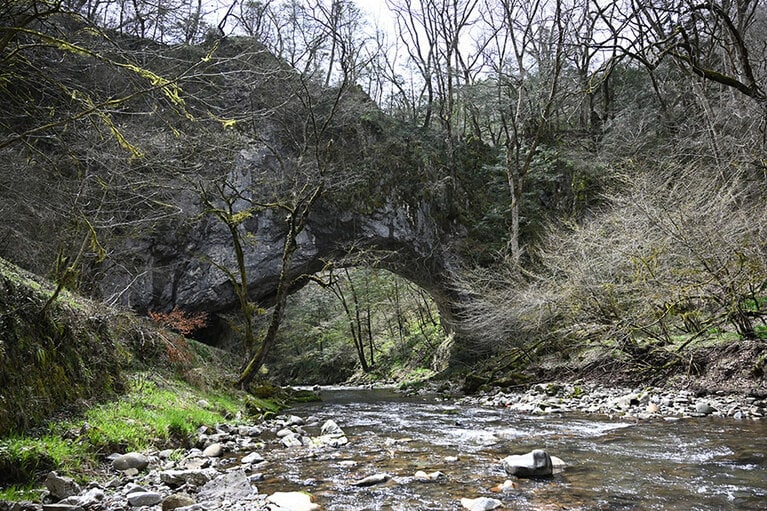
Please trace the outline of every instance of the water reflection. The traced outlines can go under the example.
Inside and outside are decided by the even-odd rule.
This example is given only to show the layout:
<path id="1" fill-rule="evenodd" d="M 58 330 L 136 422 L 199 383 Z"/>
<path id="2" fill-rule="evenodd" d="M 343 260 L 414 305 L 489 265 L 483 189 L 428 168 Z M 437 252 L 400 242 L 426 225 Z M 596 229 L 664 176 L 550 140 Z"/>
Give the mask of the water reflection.
<path id="1" fill-rule="evenodd" d="M 470 407 L 426 399 L 408 399 L 387 390 L 366 391 L 345 389 L 323 393 L 324 402 L 302 405 L 293 411 L 302 416 L 314 415 L 321 421 L 332 417 L 345 431 L 351 443 L 337 450 L 316 453 L 272 447 L 266 458 L 271 462 L 262 470 L 271 478 L 258 486 L 261 492 L 301 490 L 313 493 L 326 511 L 461 509 L 460 498 L 486 496 L 501 499 L 508 510 L 713 510 L 767 510 L 767 464 L 764 445 L 767 423 L 710 418 L 675 421 L 630 422 L 590 416 L 528 416 L 510 413 L 506 410 Z M 504 456 L 526 452 L 540 447 L 568 462 L 568 469 L 546 481 L 521 480 L 514 491 L 500 494 L 489 491 L 507 478 L 498 461 Z M 363 488 L 351 486 L 352 481 L 382 471 L 393 476 L 385 485 Z M 447 476 L 438 482 L 419 482 L 412 477 L 417 470 L 441 471 Z"/>

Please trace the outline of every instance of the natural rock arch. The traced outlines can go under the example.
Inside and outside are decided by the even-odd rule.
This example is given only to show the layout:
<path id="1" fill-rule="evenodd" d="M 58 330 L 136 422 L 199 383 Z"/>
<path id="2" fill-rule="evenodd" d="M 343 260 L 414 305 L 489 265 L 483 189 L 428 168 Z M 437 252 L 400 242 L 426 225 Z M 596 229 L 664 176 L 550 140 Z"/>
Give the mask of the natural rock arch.
<path id="1" fill-rule="evenodd" d="M 306 227 L 297 239 L 298 247 L 288 273 L 296 291 L 309 281 L 309 276 L 322 271 L 330 261 L 335 265 L 374 265 L 392 272 L 418 285 L 430 295 L 439 309 L 443 324 L 449 329 L 455 324 L 454 314 L 457 294 L 453 283 L 459 260 L 455 246 L 463 236 L 460 228 L 450 231 L 443 229 L 431 214 L 434 206 L 424 199 L 415 204 L 399 202 L 390 197 L 379 207 L 363 212 L 343 208 L 330 201 L 321 201 L 310 213 Z M 212 217 L 206 217 L 187 228 L 179 227 L 135 243 L 130 251 L 139 262 L 141 276 L 128 282 L 129 274 L 105 284 L 111 289 L 127 289 L 121 300 L 136 310 L 169 310 L 174 307 L 187 311 L 203 311 L 221 313 L 237 310 L 239 306 L 233 287 L 227 276 L 210 261 L 224 262 L 231 268 L 235 267 L 231 235 L 223 225 Z M 242 224 L 254 242 L 247 246 L 245 254 L 251 300 L 263 306 L 271 306 L 281 270 L 281 254 L 287 229 L 285 220 L 276 210 L 267 209 L 254 215 Z"/>

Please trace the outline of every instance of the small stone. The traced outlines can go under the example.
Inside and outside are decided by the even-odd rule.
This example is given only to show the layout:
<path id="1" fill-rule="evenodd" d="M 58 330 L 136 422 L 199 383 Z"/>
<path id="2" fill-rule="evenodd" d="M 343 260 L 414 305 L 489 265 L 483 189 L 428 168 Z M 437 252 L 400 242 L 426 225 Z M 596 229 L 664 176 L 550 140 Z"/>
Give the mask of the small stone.
<path id="1" fill-rule="evenodd" d="M 283 428 L 276 432 L 276 437 L 279 438 L 283 438 L 290 435 L 294 434 L 294 433 L 291 429 L 287 428 Z"/>
<path id="2" fill-rule="evenodd" d="M 203 399 L 201 399 L 196 402 L 197 406 L 204 409 L 210 408 L 210 404 L 207 400 Z"/>
<path id="3" fill-rule="evenodd" d="M 488 511 L 496 509 L 502 506 L 502 502 L 496 499 L 484 497 L 480 497 L 475 499 L 462 498 L 461 503 L 462 507 L 470 511 Z"/>
<path id="4" fill-rule="evenodd" d="M 128 452 L 130 453 L 123 454 L 114 459 L 112 463 L 113 466 L 116 470 L 123 471 L 134 468 L 140 471 L 145 469 L 149 465 L 149 460 L 144 454 L 136 452 Z"/>
<path id="5" fill-rule="evenodd" d="M 267 497 L 267 501 L 286 511 L 320 511 L 320 506 L 313 502 L 312 496 L 306 493 L 300 492 L 277 492 Z"/>
<path id="6" fill-rule="evenodd" d="M 160 479 L 164 484 L 172 487 L 179 486 L 183 484 L 192 484 L 197 486 L 201 486 L 219 475 L 218 471 L 212 468 L 205 468 L 203 469 L 179 470 L 170 470 L 159 473 Z"/>
<path id="7" fill-rule="evenodd" d="M 153 492 L 135 492 L 128 495 L 128 501 L 131 506 L 136 507 L 151 506 L 162 502 L 162 497 L 159 493 Z"/>
<path id="8" fill-rule="evenodd" d="M 291 432 L 291 434 L 282 438 L 281 442 L 284 447 L 299 447 L 303 445 L 303 444 L 300 438 L 297 434 Z"/>
<path id="9" fill-rule="evenodd" d="M 45 504 L 41 507 L 43 511 L 84 511 L 82 507 L 78 505 L 57 503 L 52 504 Z"/>
<path id="10" fill-rule="evenodd" d="M 128 483 L 123 489 L 123 491 L 126 496 L 131 494 L 132 493 L 137 493 L 150 491 L 148 489 L 143 486 L 132 483 Z"/>
<path id="11" fill-rule="evenodd" d="M 433 482 L 445 477 L 445 476 L 442 472 L 438 471 L 427 473 L 424 471 L 420 470 L 415 473 L 414 478 L 415 480 L 423 482 Z"/>
<path id="12" fill-rule="evenodd" d="M 74 495 L 78 495 L 81 491 L 80 486 L 72 479 L 68 477 L 59 476 L 54 470 L 47 475 L 45 482 L 45 486 L 53 497 L 58 500 L 64 499 Z"/>
<path id="13" fill-rule="evenodd" d="M 221 457 L 224 451 L 223 446 L 219 443 L 213 443 L 204 449 L 202 453 L 203 457 L 213 458 Z"/>
<path id="14" fill-rule="evenodd" d="M 185 494 L 173 494 L 163 499 L 162 504 L 162 511 L 169 511 L 173 510 L 177 508 L 185 507 L 194 505 L 196 503 L 194 499 L 189 496 Z"/>
<path id="15" fill-rule="evenodd" d="M 700 414 L 708 415 L 712 413 L 714 410 L 709 403 L 704 401 L 701 401 L 696 403 L 695 408 L 696 412 Z"/>
<path id="16" fill-rule="evenodd" d="M 305 422 L 303 418 L 293 415 L 288 418 L 287 424 L 291 426 L 300 426 L 305 424 Z"/>
<path id="17" fill-rule="evenodd" d="M 651 414 L 660 412 L 659 411 L 659 407 L 656 403 L 652 402 L 651 402 L 647 405 L 646 410 L 646 412 Z"/>
<path id="18" fill-rule="evenodd" d="M 265 460 L 261 454 L 257 452 L 252 452 L 244 457 L 239 461 L 243 464 L 255 464 L 263 462 Z"/>
<path id="19" fill-rule="evenodd" d="M 379 484 L 386 482 L 391 479 L 390 475 L 386 473 L 379 473 L 363 478 L 351 483 L 354 486 L 364 487 L 371 486 Z"/>
<path id="20" fill-rule="evenodd" d="M 516 489 L 520 486 L 516 482 L 509 480 L 505 480 L 504 482 L 489 489 L 489 491 L 496 493 L 505 493 Z"/>

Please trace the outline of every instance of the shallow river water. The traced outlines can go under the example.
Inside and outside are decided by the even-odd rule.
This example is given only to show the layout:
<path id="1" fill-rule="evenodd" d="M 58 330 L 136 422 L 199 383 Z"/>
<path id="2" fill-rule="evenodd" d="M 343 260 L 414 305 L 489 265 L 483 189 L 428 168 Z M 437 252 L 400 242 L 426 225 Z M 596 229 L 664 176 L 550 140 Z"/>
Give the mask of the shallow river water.
<path id="1" fill-rule="evenodd" d="M 276 448 L 266 456 L 271 461 L 264 471 L 269 478 L 258 485 L 261 492 L 301 490 L 313 494 L 324 510 L 459 510 L 461 498 L 491 497 L 501 500 L 507 510 L 767 510 L 767 421 L 738 421 L 731 419 L 701 418 L 676 420 L 626 421 L 591 415 L 521 415 L 504 410 L 468 406 L 426 397 L 407 398 L 386 390 L 328 390 L 322 392 L 323 402 L 298 406 L 291 412 L 304 417 L 314 415 L 322 421 L 333 418 L 347 434 L 349 445 L 310 456 L 303 451 Z M 539 447 L 567 462 L 565 471 L 547 480 L 518 480 L 516 490 L 496 494 L 489 489 L 508 479 L 498 461 L 509 454 L 522 454 Z M 356 480 L 383 471 L 393 478 L 384 485 L 362 488 L 350 485 Z M 436 482 L 418 482 L 412 477 L 418 470 L 443 472 L 446 477 Z"/>

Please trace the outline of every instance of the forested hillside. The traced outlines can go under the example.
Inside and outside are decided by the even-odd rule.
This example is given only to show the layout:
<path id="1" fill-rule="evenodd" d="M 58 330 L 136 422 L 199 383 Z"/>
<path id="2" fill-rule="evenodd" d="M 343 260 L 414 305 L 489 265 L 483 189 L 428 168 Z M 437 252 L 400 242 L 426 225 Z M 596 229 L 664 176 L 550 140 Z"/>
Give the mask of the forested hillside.
<path id="1" fill-rule="evenodd" d="M 378 19 L 353 0 L 237 1 L 224 5 L 178 0 L 154 2 L 114 0 L 11 0 L 0 5 L 0 256 L 55 282 L 59 294 L 64 288 L 138 313 L 175 314 L 176 322 L 209 313 L 207 327 L 191 334 L 240 353 L 247 364 L 240 385 L 266 372 L 277 381 L 339 382 L 358 372 L 386 379 L 455 369 L 476 371 L 475 381 L 527 381 L 531 370 L 620 375 L 635 380 L 704 373 L 722 352 L 741 356 L 720 378 L 746 383 L 763 378 L 767 332 L 767 6 L 756 0 L 657 3 L 488 0 L 386 1 Z"/>

